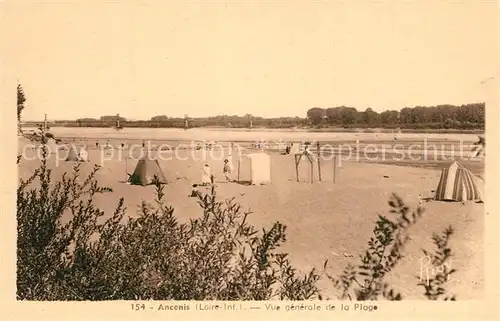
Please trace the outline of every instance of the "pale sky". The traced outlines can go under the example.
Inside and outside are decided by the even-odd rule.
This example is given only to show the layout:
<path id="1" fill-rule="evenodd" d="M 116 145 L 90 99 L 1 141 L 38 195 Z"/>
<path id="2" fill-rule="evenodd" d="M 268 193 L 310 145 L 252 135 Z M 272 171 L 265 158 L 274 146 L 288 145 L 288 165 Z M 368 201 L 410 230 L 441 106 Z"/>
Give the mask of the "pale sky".
<path id="1" fill-rule="evenodd" d="M 69 119 L 119 114 L 129 119 L 145 119 L 162 114 L 172 117 L 187 115 L 192 117 L 222 114 L 252 114 L 265 117 L 282 116 L 304 116 L 308 108 L 316 107 L 353 106 L 363 110 L 368 107 L 380 111 L 418 105 L 459 104 L 485 101 L 480 82 L 497 74 L 497 5 L 495 1 L 425 1 L 370 1 L 290 1 L 132 1 L 30 2 L 1 4 L 4 24 L 13 26 L 6 42 L 11 44 L 11 62 L 8 67 L 23 86 L 28 100 L 23 116 L 24 120 L 41 120 L 46 112 L 50 119 Z"/>

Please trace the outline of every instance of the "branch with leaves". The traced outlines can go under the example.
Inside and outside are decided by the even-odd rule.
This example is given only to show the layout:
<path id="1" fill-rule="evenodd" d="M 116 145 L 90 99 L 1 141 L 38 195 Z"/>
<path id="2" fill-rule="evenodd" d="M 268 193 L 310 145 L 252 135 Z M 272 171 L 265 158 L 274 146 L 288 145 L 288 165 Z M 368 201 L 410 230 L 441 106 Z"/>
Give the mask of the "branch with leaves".
<path id="1" fill-rule="evenodd" d="M 21 114 L 25 106 L 26 99 L 23 88 L 19 83 L 17 86 L 17 118 L 18 134 L 22 133 L 21 122 Z"/>
<path id="2" fill-rule="evenodd" d="M 422 206 L 411 212 L 399 196 L 393 194 L 389 202 L 391 218 L 380 215 L 373 230 L 373 235 L 368 242 L 368 248 L 360 258 L 360 263 L 357 267 L 349 263 L 338 277 L 334 277 L 326 273 L 327 277 L 332 281 L 334 286 L 339 291 L 338 300 L 377 300 L 381 299 L 394 300 L 402 300 L 403 296 L 392 288 L 384 279 L 402 259 L 405 246 L 410 239 L 408 231 L 410 227 L 415 225 L 424 212 Z M 451 227 L 444 232 L 442 236 L 434 235 L 433 239 L 438 249 L 432 256 L 432 266 L 445 266 L 427 283 L 420 282 L 418 286 L 424 286 L 426 291 L 425 295 L 430 299 L 437 299 L 446 291 L 441 287 L 455 270 L 448 268 L 445 263 L 451 257 L 451 250 L 447 246 L 449 238 L 452 234 Z M 328 262 L 325 262 L 324 269 L 326 270 Z M 427 256 L 431 255 L 427 252 L 423 253 Z M 453 300 L 454 296 L 446 299 Z"/>
<path id="3" fill-rule="evenodd" d="M 449 226 L 440 234 L 433 234 L 433 242 L 436 248 L 434 252 L 432 253 L 426 250 L 422 250 L 425 256 L 421 261 L 421 271 L 418 277 L 419 281 L 418 285 L 425 289 L 425 296 L 430 300 L 437 300 L 441 298 L 452 301 L 456 300 L 455 295 L 446 295 L 446 291 L 444 287 L 449 280 L 452 274 L 457 271 L 451 267 L 452 256 L 452 251 L 448 244 L 450 239 L 454 232 L 453 228 Z"/>

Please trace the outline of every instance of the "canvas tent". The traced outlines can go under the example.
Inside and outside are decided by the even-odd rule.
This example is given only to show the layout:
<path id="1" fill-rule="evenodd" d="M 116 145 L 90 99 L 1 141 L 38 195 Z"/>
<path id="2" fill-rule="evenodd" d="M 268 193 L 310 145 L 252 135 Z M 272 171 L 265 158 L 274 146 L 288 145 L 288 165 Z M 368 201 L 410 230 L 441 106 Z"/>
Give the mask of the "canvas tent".
<path id="1" fill-rule="evenodd" d="M 139 160 L 134 171 L 132 175 L 130 175 L 129 182 L 134 185 L 140 185 L 144 186 L 149 185 L 154 183 L 155 175 L 160 183 L 163 184 L 167 183 L 165 176 L 157 160 L 146 156 Z"/>
<path id="2" fill-rule="evenodd" d="M 66 159 L 66 161 L 76 161 L 81 162 L 88 161 L 88 158 L 87 153 L 84 149 L 76 147 L 77 146 L 71 146 L 69 150 L 68 155 Z"/>
<path id="3" fill-rule="evenodd" d="M 243 155 L 238 164 L 238 178 L 240 182 L 244 181 L 254 185 L 267 184 L 271 182 L 271 166 L 270 157 L 268 154 L 261 152 L 263 153 L 254 153 Z"/>
<path id="4" fill-rule="evenodd" d="M 300 143 L 292 143 L 292 145 L 291 149 L 290 154 L 294 155 L 296 154 L 300 154 L 301 152 Z"/>
<path id="5" fill-rule="evenodd" d="M 475 201 L 482 201 L 482 193 L 478 186 L 479 180 L 475 178 L 473 174 L 466 168 L 456 162 L 454 162 L 447 168 L 442 169 L 441 177 L 435 193 L 435 200 L 446 201 L 455 201 L 460 202 L 472 200 Z"/>

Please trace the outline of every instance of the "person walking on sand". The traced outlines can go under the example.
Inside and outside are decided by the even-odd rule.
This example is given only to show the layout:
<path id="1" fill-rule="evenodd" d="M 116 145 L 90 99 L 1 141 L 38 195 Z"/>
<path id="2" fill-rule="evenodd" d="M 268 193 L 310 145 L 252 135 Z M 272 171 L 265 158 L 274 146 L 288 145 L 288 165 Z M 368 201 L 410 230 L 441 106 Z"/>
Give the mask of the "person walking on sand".
<path id="1" fill-rule="evenodd" d="M 478 136 L 478 141 L 473 145 L 477 146 L 473 149 L 472 154 L 470 158 L 474 158 L 479 156 L 481 154 L 485 155 L 485 138 L 481 136 Z"/>
<path id="2" fill-rule="evenodd" d="M 203 186 L 210 185 L 211 183 L 211 167 L 207 164 L 205 164 L 203 168 L 202 175 L 202 184 Z"/>
<path id="3" fill-rule="evenodd" d="M 224 161 L 223 173 L 227 183 L 231 181 L 231 177 L 230 176 L 232 171 L 232 167 L 230 161 L 229 163 L 229 159 L 226 158 Z"/>
<path id="4" fill-rule="evenodd" d="M 310 144 L 311 143 L 307 142 L 305 144 L 304 150 L 304 154 L 309 155 L 307 156 L 311 156 L 312 154 L 311 150 L 310 149 Z"/>

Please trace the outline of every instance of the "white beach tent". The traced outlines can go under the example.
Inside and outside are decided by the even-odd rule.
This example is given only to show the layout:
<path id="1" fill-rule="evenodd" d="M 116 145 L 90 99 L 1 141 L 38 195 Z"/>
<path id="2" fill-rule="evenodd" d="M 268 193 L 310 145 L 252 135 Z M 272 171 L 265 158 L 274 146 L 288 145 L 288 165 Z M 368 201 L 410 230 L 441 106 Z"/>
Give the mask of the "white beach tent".
<path id="1" fill-rule="evenodd" d="M 258 185 L 271 183 L 271 165 L 270 156 L 263 152 L 259 153 L 243 154 L 238 164 L 238 178 L 240 182 L 247 182 L 252 185 Z"/>

